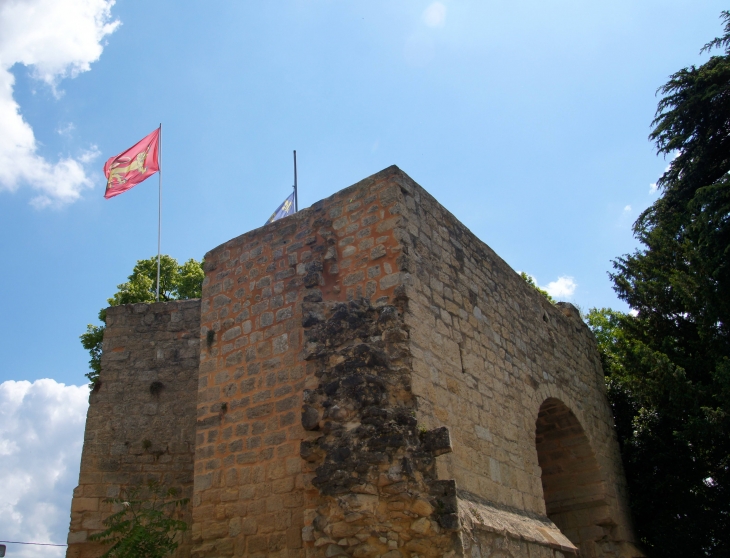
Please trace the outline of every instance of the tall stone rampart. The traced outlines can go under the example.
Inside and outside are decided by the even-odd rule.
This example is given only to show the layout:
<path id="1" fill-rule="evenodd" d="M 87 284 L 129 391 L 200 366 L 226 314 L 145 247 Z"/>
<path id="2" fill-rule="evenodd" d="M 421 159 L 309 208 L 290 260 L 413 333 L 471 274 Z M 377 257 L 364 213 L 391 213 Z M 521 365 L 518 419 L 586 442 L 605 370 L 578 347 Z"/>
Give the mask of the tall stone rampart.
<path id="1" fill-rule="evenodd" d="M 637 557 L 627 509 L 626 491 L 595 341 L 571 304 L 551 304 L 400 169 L 392 166 L 296 214 L 230 240 L 207 253 L 199 319 L 192 313 L 194 302 L 180 315 L 167 305 L 139 305 L 114 309 L 105 341 L 101 391 L 92 395 L 80 484 L 75 497 L 70 539 L 81 543 L 108 512 L 98 501 L 146 473 L 167 476 L 178 461 L 188 476 L 193 465 L 191 532 L 178 556 L 437 558 L 442 556 L 492 558 Z M 158 380 L 181 389 L 179 408 L 150 407 L 149 385 L 168 358 L 164 343 L 191 351 L 177 380 Z M 170 462 L 153 459 L 155 439 L 189 442 Z M 155 438 L 140 438 L 163 414 L 178 425 Z M 128 426 L 113 428 L 103 425 L 109 417 Z M 190 476 L 173 480 L 191 490 Z M 153 441 L 148 448 L 133 446 L 140 439 Z"/>
<path id="2" fill-rule="evenodd" d="M 630 525 L 626 488 L 610 409 L 605 394 L 603 373 L 592 333 L 571 304 L 552 304 L 531 287 L 500 258 L 426 192 L 404 174 L 393 179 L 400 185 L 408 234 L 403 243 L 408 259 L 408 309 L 406 316 L 413 357 L 413 392 L 418 402 L 418 420 L 429 428 L 446 426 L 452 434 L 454 451 L 439 462 L 439 477 L 456 480 L 463 522 L 470 524 L 473 537 L 465 537 L 467 550 L 479 543 L 481 556 L 490 556 L 490 548 L 497 550 L 494 539 L 501 537 L 518 546 L 537 541 L 558 548 L 562 547 L 544 533 L 544 518 L 553 520 L 584 556 L 637 556 Z M 571 474 L 561 478 L 559 471 L 572 467 Z"/>
<path id="3" fill-rule="evenodd" d="M 103 552 L 103 546 L 88 541 L 88 536 L 104 529 L 102 521 L 112 513 L 112 507 L 104 499 L 120 496 L 122 488 L 144 484 L 151 480 L 160 482 L 163 486 L 181 489 L 183 497 L 192 497 L 194 444 L 199 348 L 200 300 L 126 305 L 108 308 L 99 383 L 90 396 L 78 486 L 75 490 L 71 506 L 71 520 L 67 556 L 75 558 L 98 558 Z M 188 534 L 177 552 L 178 556 L 190 555 L 190 538 Z M 184 519 L 191 523 L 191 510 L 189 506 Z"/>
<path id="4" fill-rule="evenodd" d="M 258 556 L 378 555 L 439 556 L 478 547 L 485 557 L 502 545 L 516 545 L 517 552 L 551 556 L 556 552 L 575 552 L 579 542 L 584 556 L 633 555 L 623 480 L 594 341 L 572 307 L 550 305 L 419 186 L 394 166 L 289 218 L 234 239 L 207 254 L 201 334 L 206 344 L 202 354 L 194 515 L 196 551 L 202 556 L 231 553 Z M 572 468 L 586 477 L 582 495 L 563 490 L 561 475 L 543 475 L 539 466 L 560 456 L 550 446 L 570 443 L 570 435 L 544 444 L 538 456 L 538 414 L 560 413 L 549 405 L 555 399 L 578 424 L 574 439 L 583 444 Z M 549 430 L 567 421 L 546 423 Z"/>
<path id="5" fill-rule="evenodd" d="M 397 288 L 403 284 L 399 194 L 398 187 L 389 184 L 390 172 L 382 172 L 294 215 L 227 242 L 206 255 L 206 277 L 203 290 L 201 333 L 202 340 L 194 509 L 194 552 L 202 556 L 234 554 L 250 556 L 300 556 L 349 551 L 378 556 L 408 541 L 390 533 L 385 516 L 399 514 L 404 505 L 400 496 L 385 496 L 384 487 L 395 483 L 379 476 L 398 464 L 399 452 L 411 444 L 420 445 L 409 387 L 407 352 L 403 346 L 402 310 L 396 306 Z M 354 431 L 368 417 L 358 416 L 369 409 L 385 414 L 372 424 L 394 428 L 394 437 L 365 471 L 354 471 L 357 458 L 369 453 L 353 451 L 365 441 L 339 436 L 341 430 Z M 354 347 L 385 355 L 377 362 L 352 353 Z M 380 327 L 378 318 L 387 306 L 394 327 Z M 352 491 L 353 503 L 346 509 L 337 504 L 337 497 Z M 357 432 L 355 438 L 378 436 L 375 426 L 367 432 Z M 332 445 L 314 442 L 323 432 Z M 402 514 L 408 525 L 421 516 Z M 353 486 L 344 476 L 362 480 Z M 368 528 L 376 520 L 382 524 L 376 530 Z M 421 509 L 431 509 L 426 496 Z M 376 333 L 381 341 L 367 344 Z M 342 384 L 362 379 L 366 384 Z"/>

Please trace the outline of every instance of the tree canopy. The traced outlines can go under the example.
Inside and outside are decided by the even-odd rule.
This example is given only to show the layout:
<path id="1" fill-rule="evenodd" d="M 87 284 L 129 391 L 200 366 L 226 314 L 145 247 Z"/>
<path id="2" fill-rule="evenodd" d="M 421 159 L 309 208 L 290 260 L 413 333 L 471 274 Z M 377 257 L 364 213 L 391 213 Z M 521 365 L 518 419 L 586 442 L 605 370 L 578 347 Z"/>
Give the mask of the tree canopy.
<path id="1" fill-rule="evenodd" d="M 705 45 L 703 52 L 722 47 L 724 54 L 713 56 L 703 65 L 680 69 L 658 92 L 661 96 L 650 137 L 656 144 L 658 153 L 675 158 L 657 183 L 662 196 L 637 219 L 633 230 L 642 247 L 631 254 L 615 259 L 612 278 L 617 295 L 635 311 L 628 315 L 606 309 L 590 311 L 587 320 L 597 337 L 626 471 L 637 532 L 650 557 L 730 556 L 730 340 L 728 320 L 730 309 L 730 94 L 730 12 L 723 12 L 724 35 Z"/>
<path id="2" fill-rule="evenodd" d="M 191 258 L 182 264 L 178 264 L 177 260 L 167 255 L 160 255 L 160 301 L 164 302 L 173 300 L 197 298 L 201 297 L 204 274 L 201 263 Z M 148 259 L 138 260 L 126 282 L 117 286 L 118 291 L 106 300 L 110 306 L 134 303 L 151 303 L 156 301 L 157 267 L 157 255 Z M 85 333 L 80 336 L 82 345 L 89 353 L 91 357 L 89 363 L 90 371 L 86 374 L 92 389 L 96 386 L 101 368 L 100 360 L 105 326 L 89 324 Z M 98 318 L 102 323 L 106 323 L 106 307 L 99 311 Z"/>
<path id="3" fill-rule="evenodd" d="M 162 254 L 160 261 L 160 302 L 182 299 L 199 298 L 201 294 L 204 275 L 201 264 L 192 258 L 180 266 L 175 258 Z M 156 301 L 157 260 L 156 256 L 145 260 L 138 260 L 127 282 L 117 286 L 118 290 L 107 302 L 112 306 L 141 302 L 151 303 Z"/>

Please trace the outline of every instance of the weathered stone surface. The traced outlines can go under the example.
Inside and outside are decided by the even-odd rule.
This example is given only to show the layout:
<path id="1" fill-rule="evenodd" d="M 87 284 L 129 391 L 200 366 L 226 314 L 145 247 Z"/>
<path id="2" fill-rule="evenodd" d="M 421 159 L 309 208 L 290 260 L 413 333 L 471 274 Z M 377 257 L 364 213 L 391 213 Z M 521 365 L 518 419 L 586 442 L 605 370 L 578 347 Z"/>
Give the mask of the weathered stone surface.
<path id="1" fill-rule="evenodd" d="M 610 409 L 606 402 L 602 371 L 592 335 L 573 306 L 567 303 L 551 304 L 530 287 L 487 246 L 476 238 L 431 196 L 403 174 L 394 180 L 399 186 L 403 219 L 407 222 L 407 234 L 400 236 L 410 278 L 404 283 L 408 302 L 405 320 L 412 359 L 412 392 L 418 402 L 417 420 L 427 429 L 447 427 L 453 451 L 437 458 L 438 478 L 454 480 L 462 494 L 468 493 L 500 509 L 509 509 L 553 521 L 583 556 L 641 556 L 633 546 L 625 489 Z M 528 556 L 528 548 L 522 548 L 513 555 Z M 467 541 L 471 527 L 461 525 Z M 571 471 L 561 475 L 553 471 Z"/>
<path id="2" fill-rule="evenodd" d="M 443 454 L 452 452 L 450 437 L 448 428 L 444 427 L 440 427 L 430 431 L 424 432 L 422 436 L 422 443 L 425 450 L 430 452 L 435 456 L 443 455 Z"/>
<path id="3" fill-rule="evenodd" d="M 454 534 L 459 525 L 450 520 L 455 502 L 436 478 L 435 455 L 450 450 L 448 432 L 443 428 L 419 435 L 415 413 L 415 402 L 410 392 L 410 355 L 397 342 L 391 344 L 382 333 L 402 322 L 405 299 L 395 296 L 393 305 L 374 307 L 366 300 L 329 304 L 324 312 L 326 319 L 305 329 L 305 341 L 325 347 L 313 364 L 320 386 L 305 393 L 306 407 L 319 409 L 325 423 L 321 436 L 302 449 L 302 457 L 317 465 L 312 483 L 323 496 L 316 512 L 314 537 L 329 536 L 336 540 L 345 537 L 359 537 L 369 540 L 371 532 L 386 531 L 405 535 L 396 539 L 369 543 L 368 550 L 358 544 L 358 556 L 375 556 L 400 552 L 389 548 L 401 546 L 407 541 L 423 543 L 427 556 L 441 556 L 453 549 L 457 539 Z M 430 517 L 420 517 L 414 508 L 424 511 L 438 523 L 445 512 L 448 528 L 432 533 Z M 342 497 L 353 493 L 369 493 L 368 499 Z"/>
<path id="4" fill-rule="evenodd" d="M 303 429 L 310 431 L 318 429 L 319 425 L 320 417 L 320 413 L 317 408 L 313 407 L 309 405 L 304 405 L 302 409 L 302 418 L 301 418 Z"/>
<path id="5" fill-rule="evenodd" d="M 179 556 L 323 557 L 327 556 L 433 558 L 444 556 L 558 558 L 567 556 L 628 558 L 641 555 L 633 546 L 623 477 L 595 341 L 570 304 L 551 305 L 409 177 L 393 166 L 296 214 L 233 239 L 207 253 L 200 318 L 187 310 L 166 322 L 156 305 L 133 305 L 115 311 L 128 322 L 111 320 L 104 352 L 105 366 L 138 371 L 144 396 L 119 419 L 137 427 L 174 414 L 171 424 L 195 429 L 192 528 Z M 74 549 L 89 548 L 80 514 L 99 514 L 86 499 L 131 467 L 148 467 L 141 439 L 130 446 L 128 462 L 115 462 L 110 447 L 119 447 L 121 430 L 107 431 L 86 450 L 99 457 L 82 463 L 82 480 L 94 476 L 94 491 L 78 491 L 69 539 Z M 175 366 L 180 359 L 197 367 L 197 388 L 185 392 L 183 408 L 165 407 L 165 400 L 188 384 L 173 374 L 156 377 L 153 364 Z M 162 452 L 154 474 L 189 475 L 192 462 L 164 463 Z M 123 342 L 123 335 L 142 337 L 152 330 L 145 346 Z M 187 333 L 200 340 L 184 349 L 175 345 Z M 98 418 L 90 410 L 87 434 L 99 430 Z M 152 436 L 148 454 L 163 450 Z M 164 384 L 153 396 L 152 381 Z"/>
<path id="6" fill-rule="evenodd" d="M 111 505 L 102 501 L 107 497 L 119 496 L 121 488 L 155 479 L 166 486 L 182 489 L 182 497 L 192 497 L 200 336 L 200 299 L 164 303 L 117 306 L 108 309 L 99 389 L 91 393 L 81 465 L 79 485 L 74 491 L 67 556 L 77 558 L 97 558 L 103 551 L 101 546 L 87 541 L 87 536 L 103 529 L 102 520 L 112 513 Z M 191 539 L 187 533 L 175 556 L 189 556 Z M 192 511 L 189 505 L 182 518 L 191 524 Z M 129 356 L 125 360 L 114 357 L 123 353 Z"/>

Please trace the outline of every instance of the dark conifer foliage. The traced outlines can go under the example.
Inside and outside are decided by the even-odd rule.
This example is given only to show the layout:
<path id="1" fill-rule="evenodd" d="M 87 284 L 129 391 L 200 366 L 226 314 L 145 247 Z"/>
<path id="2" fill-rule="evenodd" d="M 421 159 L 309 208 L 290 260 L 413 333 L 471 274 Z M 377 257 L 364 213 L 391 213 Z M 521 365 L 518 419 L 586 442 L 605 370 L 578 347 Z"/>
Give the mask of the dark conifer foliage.
<path id="1" fill-rule="evenodd" d="M 707 44 L 702 50 L 724 49 L 724 54 L 712 56 L 703 66 L 680 69 L 663 87 L 650 139 L 656 143 L 659 153 L 675 157 L 657 184 L 663 195 L 641 215 L 634 225 L 635 234 L 643 248 L 615 260 L 612 278 L 617 295 L 639 313 L 635 317 L 608 311 L 593 311 L 588 319 L 599 338 L 627 474 L 636 528 L 649 556 L 655 557 L 730 556 L 730 174 L 730 12 L 723 12 L 725 35 Z"/>

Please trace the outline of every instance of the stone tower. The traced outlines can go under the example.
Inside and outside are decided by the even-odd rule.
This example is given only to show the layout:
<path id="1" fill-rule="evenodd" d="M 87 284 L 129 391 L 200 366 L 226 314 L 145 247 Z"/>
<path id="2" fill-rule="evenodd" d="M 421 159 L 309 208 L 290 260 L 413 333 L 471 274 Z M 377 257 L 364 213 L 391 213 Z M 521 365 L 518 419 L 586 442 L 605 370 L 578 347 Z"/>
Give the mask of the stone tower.
<path id="1" fill-rule="evenodd" d="M 595 341 L 571 304 L 553 305 L 528 285 L 499 257 L 397 167 L 390 167 L 292 216 L 240 236 L 206 253 L 202 300 L 110 308 L 102 358 L 101 387 L 91 395 L 79 484 L 72 503 L 68 557 L 97 557 L 102 550 L 87 540 L 111 511 L 103 498 L 118 494 L 121 487 L 152 478 L 180 487 L 193 499 L 186 518 L 190 526 L 176 555 L 200 557 L 460 557 L 481 558 L 636 557 L 618 448 Z"/>

